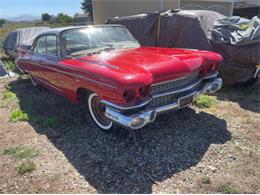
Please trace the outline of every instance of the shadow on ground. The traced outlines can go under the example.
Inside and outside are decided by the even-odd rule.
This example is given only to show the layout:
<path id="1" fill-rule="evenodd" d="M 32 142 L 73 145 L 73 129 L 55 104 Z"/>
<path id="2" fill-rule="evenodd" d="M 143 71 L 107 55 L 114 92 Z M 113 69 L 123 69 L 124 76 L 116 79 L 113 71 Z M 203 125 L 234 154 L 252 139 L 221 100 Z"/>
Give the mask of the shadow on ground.
<path id="1" fill-rule="evenodd" d="M 188 169 L 196 164 L 200 161 L 211 144 L 222 144 L 228 141 L 231 136 L 227 128 L 226 122 L 212 115 L 203 112 L 197 113 L 191 108 L 187 108 L 181 111 L 160 116 L 152 125 L 146 127 L 141 131 L 136 132 L 139 148 L 134 146 L 129 132 L 122 128 L 111 134 L 104 133 L 96 128 L 88 115 L 84 120 L 83 110 L 76 106 L 71 104 L 66 100 L 40 87 L 33 87 L 28 80 L 18 80 L 9 84 L 10 90 L 16 94 L 20 102 L 20 108 L 31 116 L 29 122 L 38 133 L 47 135 L 48 138 L 57 149 L 63 152 L 66 157 L 70 162 L 85 179 L 91 185 L 96 189 L 98 193 L 151 193 L 154 182 L 148 176 L 152 177 L 156 182 L 165 180 L 178 172 Z M 58 116 L 58 122 L 55 127 L 50 128 L 47 123 L 38 122 Z"/>
<path id="2" fill-rule="evenodd" d="M 226 101 L 237 102 L 240 106 L 242 108 L 246 110 L 249 110 L 258 113 L 260 113 L 260 78 L 258 78 L 255 82 L 249 85 L 231 86 L 226 86 L 222 87 L 222 89 L 215 94 L 218 98 L 218 99 Z"/>

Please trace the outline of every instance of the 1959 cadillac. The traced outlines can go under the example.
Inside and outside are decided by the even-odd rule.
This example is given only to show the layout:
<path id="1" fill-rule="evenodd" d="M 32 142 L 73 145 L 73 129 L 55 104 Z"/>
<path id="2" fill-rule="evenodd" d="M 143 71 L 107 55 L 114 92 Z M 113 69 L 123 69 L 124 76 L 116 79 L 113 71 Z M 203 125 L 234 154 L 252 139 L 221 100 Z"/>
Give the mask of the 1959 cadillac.
<path id="1" fill-rule="evenodd" d="M 222 79 L 218 77 L 218 66 L 222 58 L 219 54 L 213 52 L 185 49 L 160 48 L 152 47 L 141 47 L 138 42 L 124 26 L 116 25 L 92 25 L 94 26 L 58 28 L 45 31 L 37 36 L 32 47 L 28 50 L 22 48 L 18 48 L 19 56 L 16 60 L 17 67 L 22 71 L 29 74 L 34 85 L 40 84 L 78 104 L 85 101 L 88 105 L 89 111 L 92 118 L 99 128 L 107 131 L 112 129 L 115 123 L 133 129 L 138 129 L 144 127 L 145 125 L 153 122 L 158 114 L 172 110 L 180 109 L 191 104 L 199 95 L 206 93 L 213 93 L 220 89 L 222 85 Z"/>

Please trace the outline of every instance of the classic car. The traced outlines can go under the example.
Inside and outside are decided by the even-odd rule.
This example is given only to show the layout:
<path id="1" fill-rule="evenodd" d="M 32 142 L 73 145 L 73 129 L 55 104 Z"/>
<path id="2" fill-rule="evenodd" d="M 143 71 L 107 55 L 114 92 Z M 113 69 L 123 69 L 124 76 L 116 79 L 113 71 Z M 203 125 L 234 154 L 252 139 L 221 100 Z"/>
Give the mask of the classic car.
<path id="1" fill-rule="evenodd" d="M 30 49 L 18 48 L 19 56 L 16 60 L 17 67 L 22 71 L 30 75 L 31 80 L 34 85 L 40 84 L 65 97 L 75 104 L 87 103 L 90 114 L 97 126 L 103 130 L 108 131 L 114 127 L 119 125 L 133 129 L 139 129 L 154 121 L 157 115 L 172 110 L 180 109 L 189 105 L 200 95 L 206 93 L 213 93 L 220 89 L 222 85 L 222 80 L 218 75 L 218 68 L 219 64 L 222 59 L 221 55 L 213 52 L 188 49 L 172 48 L 142 47 L 138 42 L 124 26 L 118 25 L 92 25 L 81 27 L 70 27 L 53 29 L 45 31 L 38 35 Z"/>

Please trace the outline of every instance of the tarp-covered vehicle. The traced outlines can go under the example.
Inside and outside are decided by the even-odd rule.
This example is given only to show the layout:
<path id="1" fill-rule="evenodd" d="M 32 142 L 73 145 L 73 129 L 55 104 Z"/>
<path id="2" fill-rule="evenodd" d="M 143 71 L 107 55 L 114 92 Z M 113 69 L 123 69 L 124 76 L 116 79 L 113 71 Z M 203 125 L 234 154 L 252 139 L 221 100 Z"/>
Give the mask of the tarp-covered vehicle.
<path id="1" fill-rule="evenodd" d="M 212 31 L 216 29 L 216 22 L 225 20 L 227 17 L 214 11 L 202 10 L 169 10 L 164 12 L 158 12 L 122 17 L 116 17 L 107 21 L 110 24 L 120 24 L 125 25 L 140 43 L 144 46 L 173 47 L 206 50 L 216 51 L 224 56 L 224 60 L 221 64 L 220 69 L 221 74 L 226 84 L 235 84 L 247 81 L 253 78 L 256 71 L 256 65 L 259 64 L 259 42 L 256 42 L 241 46 L 235 46 L 228 43 L 220 43 L 214 39 Z M 232 55 L 233 53 L 237 55 Z"/>
<path id="2" fill-rule="evenodd" d="M 5 39 L 3 44 L 3 48 L 6 54 L 12 58 L 14 58 L 17 56 L 17 52 L 16 49 L 18 46 L 29 47 L 31 46 L 36 36 L 40 34 L 42 32 L 49 29 L 48 27 L 31 27 L 29 28 L 17 29 L 9 33 Z"/>
<path id="3" fill-rule="evenodd" d="M 226 83 L 231 84 L 235 84 L 249 81 L 255 78 L 259 70 L 260 58 L 260 19 L 256 16 L 251 19 L 252 20 L 242 18 L 237 16 L 233 16 L 235 17 L 226 18 L 215 22 L 213 27 L 211 41 L 212 46 L 214 50 L 222 54 L 225 60 L 222 63 L 220 70 Z"/>

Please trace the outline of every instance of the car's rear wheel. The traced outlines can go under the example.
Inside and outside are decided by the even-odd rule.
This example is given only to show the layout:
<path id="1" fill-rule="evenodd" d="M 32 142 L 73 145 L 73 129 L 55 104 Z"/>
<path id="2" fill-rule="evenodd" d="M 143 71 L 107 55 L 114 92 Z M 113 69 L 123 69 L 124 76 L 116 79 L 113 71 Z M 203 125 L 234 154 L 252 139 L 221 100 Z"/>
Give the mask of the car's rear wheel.
<path id="1" fill-rule="evenodd" d="M 92 118 L 98 127 L 107 132 L 112 130 L 113 128 L 113 122 L 105 116 L 105 112 L 106 106 L 100 100 L 97 94 L 95 93 L 93 93 L 88 96 L 88 106 L 90 114 Z"/>

